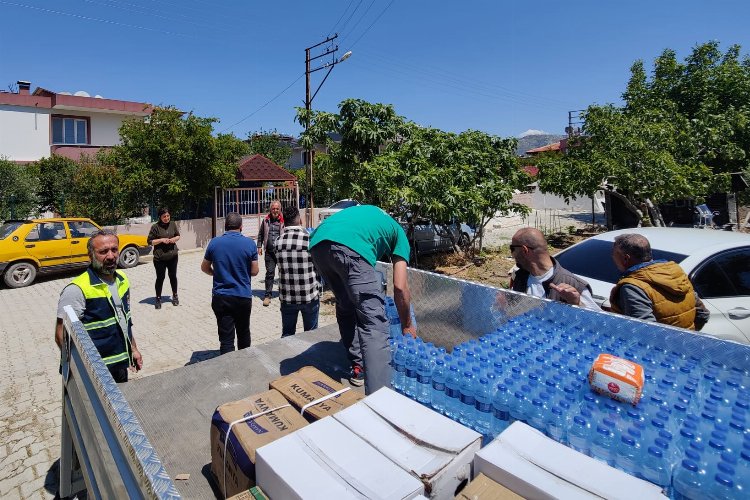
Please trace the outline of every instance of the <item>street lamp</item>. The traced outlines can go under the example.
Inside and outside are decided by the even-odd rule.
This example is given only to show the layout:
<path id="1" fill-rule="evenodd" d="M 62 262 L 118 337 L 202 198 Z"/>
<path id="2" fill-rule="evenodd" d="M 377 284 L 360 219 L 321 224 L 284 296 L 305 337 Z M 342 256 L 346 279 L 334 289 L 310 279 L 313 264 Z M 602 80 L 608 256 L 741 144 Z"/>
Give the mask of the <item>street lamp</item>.
<path id="1" fill-rule="evenodd" d="M 352 52 L 348 50 L 340 59 L 335 59 L 311 70 L 311 62 L 322 57 L 333 54 L 338 50 L 338 46 L 329 48 L 323 53 L 313 57 L 310 56 L 310 51 L 315 48 L 330 42 L 338 38 L 338 33 L 334 35 L 317 44 L 305 49 L 306 71 L 305 69 L 306 83 L 306 90 L 305 107 L 306 111 L 305 132 L 309 130 L 311 106 L 313 100 L 331 72 L 335 65 L 347 59 L 351 56 Z M 307 221 L 308 227 L 312 227 L 313 221 L 313 171 L 314 145 L 312 150 L 306 150 L 307 163 L 306 175 L 307 179 Z M 311 96 L 310 82 L 310 74 L 326 68 L 328 69 L 325 76 Z"/>

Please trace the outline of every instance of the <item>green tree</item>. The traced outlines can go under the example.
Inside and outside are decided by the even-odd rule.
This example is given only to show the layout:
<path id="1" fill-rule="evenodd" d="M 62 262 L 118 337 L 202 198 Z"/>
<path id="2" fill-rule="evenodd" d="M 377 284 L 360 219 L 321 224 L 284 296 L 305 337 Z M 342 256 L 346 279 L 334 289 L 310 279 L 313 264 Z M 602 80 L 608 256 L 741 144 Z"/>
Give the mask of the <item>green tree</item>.
<path id="1" fill-rule="evenodd" d="M 635 213 L 647 224 L 663 225 L 657 207 L 659 203 L 686 198 L 700 199 L 712 192 L 728 190 L 729 172 L 750 172 L 750 58 L 740 58 L 740 46 L 733 45 L 722 55 L 717 42 L 709 42 L 695 47 L 684 62 L 679 62 L 673 50 L 665 50 L 655 61 L 651 77 L 647 75 L 642 61 L 636 61 L 631 68 L 631 77 L 623 94 L 624 107 L 590 105 L 584 116 L 583 135 L 570 142 L 568 154 L 549 157 L 539 164 L 539 189 L 568 197 L 592 194 L 606 184 Z"/>
<path id="2" fill-rule="evenodd" d="M 134 214 L 134 208 L 128 204 L 128 198 L 123 182 L 121 169 L 106 163 L 107 155 L 92 157 L 83 157 L 79 163 L 72 179 L 72 188 L 66 201 L 66 216 L 88 217 L 101 225 L 112 225 L 121 223 L 123 219 Z"/>
<path id="3" fill-rule="evenodd" d="M 456 134 L 409 124 L 407 133 L 402 141 L 391 143 L 383 154 L 378 155 L 363 164 L 358 179 L 353 185 L 355 195 L 388 211 L 396 216 L 409 222 L 408 231 L 412 231 L 414 222 L 420 219 L 428 219 L 438 222 L 466 221 L 478 224 L 477 236 L 481 235 L 485 226 L 498 211 L 505 214 L 512 211 L 526 213 L 529 208 L 512 202 L 514 189 L 521 189 L 528 181 L 528 177 L 518 167 L 515 158 L 516 140 L 499 138 L 479 131 L 468 131 Z"/>
<path id="4" fill-rule="evenodd" d="M 74 160 L 58 155 L 43 158 L 36 163 L 39 177 L 39 205 L 41 211 L 50 211 L 64 216 L 68 216 L 66 203 L 74 189 L 74 181 L 79 165 Z"/>
<path id="5" fill-rule="evenodd" d="M 310 151 L 315 144 L 326 145 L 330 159 L 330 173 L 333 185 L 327 187 L 332 191 L 338 191 L 339 195 L 344 198 L 353 196 L 352 187 L 359 176 L 361 165 L 375 157 L 384 146 L 404 136 L 407 129 L 405 119 L 397 115 L 392 105 L 374 104 L 358 99 L 347 99 L 339 103 L 339 114 L 297 108 L 297 119 L 300 124 L 308 126 L 306 132 L 302 134 L 300 144 Z M 319 155 L 317 153 L 314 162 L 314 184 L 318 185 L 316 161 Z M 331 136 L 340 136 L 340 141 L 331 140 Z"/>
<path id="6" fill-rule="evenodd" d="M 220 134 L 216 138 L 212 135 L 215 118 L 202 118 L 189 113 L 184 113 L 172 107 L 156 108 L 150 116 L 143 120 L 131 120 L 124 122 L 120 129 L 122 144 L 114 148 L 112 156 L 115 165 L 119 167 L 128 206 L 144 206 L 150 203 L 169 206 L 177 213 L 189 198 L 198 201 L 212 198 L 216 186 L 227 187 L 236 186 L 237 160 L 249 151 L 248 144 L 232 135 Z"/>
<path id="7" fill-rule="evenodd" d="M 36 194 L 38 190 L 37 168 L 33 165 L 22 165 L 11 161 L 4 157 L 0 157 L 0 220 L 24 218 L 38 214 L 38 199 Z"/>
<path id="8" fill-rule="evenodd" d="M 279 166 L 283 167 L 289 159 L 292 153 L 292 149 L 290 145 L 282 140 L 281 134 L 275 131 L 267 132 L 262 131 L 249 134 L 247 142 L 249 143 L 249 154 L 260 154 L 271 160 Z"/>

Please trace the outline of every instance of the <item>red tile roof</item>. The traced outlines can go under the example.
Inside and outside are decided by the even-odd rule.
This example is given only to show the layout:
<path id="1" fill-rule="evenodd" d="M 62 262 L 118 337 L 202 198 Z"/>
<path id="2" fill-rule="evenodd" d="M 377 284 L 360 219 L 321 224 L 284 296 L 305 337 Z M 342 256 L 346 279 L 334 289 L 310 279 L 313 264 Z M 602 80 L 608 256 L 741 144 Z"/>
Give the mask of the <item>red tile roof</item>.
<path id="1" fill-rule="evenodd" d="M 296 177 L 276 164 L 271 160 L 259 154 L 240 159 L 238 169 L 237 179 L 244 181 L 296 181 Z"/>
<path id="2" fill-rule="evenodd" d="M 552 151 L 559 151 L 561 148 L 561 142 L 557 142 L 550 144 L 536 148 L 526 151 L 526 154 L 531 154 Z"/>
<path id="3" fill-rule="evenodd" d="M 539 170 L 537 166 L 531 165 L 527 165 L 520 168 L 531 177 L 536 177 L 538 174 Z"/>

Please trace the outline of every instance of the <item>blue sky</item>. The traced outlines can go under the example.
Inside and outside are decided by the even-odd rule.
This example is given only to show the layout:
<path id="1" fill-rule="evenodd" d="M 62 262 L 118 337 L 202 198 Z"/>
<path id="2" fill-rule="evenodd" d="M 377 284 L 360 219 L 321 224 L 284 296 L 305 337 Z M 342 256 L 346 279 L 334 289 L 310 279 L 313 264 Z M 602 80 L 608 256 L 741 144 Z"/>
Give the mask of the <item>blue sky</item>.
<path id="1" fill-rule="evenodd" d="M 336 111 L 338 103 L 348 97 L 393 104 L 399 114 L 420 124 L 457 132 L 472 128 L 505 137 L 533 130 L 563 134 L 568 112 L 596 103 L 618 103 L 634 60 L 643 58 L 649 69 L 654 58 L 669 47 L 683 59 L 696 44 L 718 39 L 723 51 L 731 44 L 741 44 L 743 54 L 750 54 L 750 0 L 633 0 L 618 2 L 588 0 L 535 2 L 412 0 L 332 0 L 269 2 L 230 0 L 67 0 L 0 0 L 0 88 L 21 79 L 56 92 L 83 90 L 109 98 L 169 105 L 221 120 L 215 128 L 242 137 L 261 129 L 297 134 L 301 127 L 294 122 L 294 106 L 304 106 L 304 49 L 338 31 L 339 55 L 351 49 L 353 56 L 335 67 L 312 104 L 315 109 Z M 312 74 L 313 89 L 319 84 L 325 70 Z"/>

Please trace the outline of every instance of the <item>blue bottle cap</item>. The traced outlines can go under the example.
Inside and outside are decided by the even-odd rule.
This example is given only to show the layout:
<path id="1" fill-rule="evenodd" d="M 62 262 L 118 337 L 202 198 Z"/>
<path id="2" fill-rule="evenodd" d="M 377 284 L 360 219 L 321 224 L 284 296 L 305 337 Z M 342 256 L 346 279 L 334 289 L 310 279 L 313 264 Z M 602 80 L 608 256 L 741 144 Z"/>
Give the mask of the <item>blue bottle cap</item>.
<path id="1" fill-rule="evenodd" d="M 580 426 L 586 426 L 587 424 L 587 420 L 582 417 L 577 415 L 577 416 L 574 417 L 574 423 L 575 423 Z"/>
<path id="2" fill-rule="evenodd" d="M 631 407 L 630 409 L 629 407 L 626 413 L 628 417 L 635 419 L 639 419 L 641 418 L 641 414 L 640 410 Z"/>
<path id="3" fill-rule="evenodd" d="M 700 453 L 692 449 L 689 449 L 685 451 L 685 456 L 692 460 L 697 461 L 695 462 L 700 462 Z"/>
<path id="4" fill-rule="evenodd" d="M 700 469 L 699 468 L 698 464 L 694 461 L 689 459 L 685 459 L 681 462 L 681 466 L 686 469 L 692 472 L 696 472 Z"/>
<path id="5" fill-rule="evenodd" d="M 724 487 L 729 488 L 733 488 L 734 484 L 731 478 L 728 476 L 722 473 L 717 473 L 715 476 L 715 481 Z"/>
<path id="6" fill-rule="evenodd" d="M 613 420 L 609 419 L 603 419 L 602 423 L 606 426 L 610 428 L 611 428 L 615 427 L 615 423 Z"/>
<path id="7" fill-rule="evenodd" d="M 627 433 L 635 438 L 640 439 L 641 435 L 642 435 L 640 430 L 634 427 L 630 427 L 627 431 Z"/>
<path id="8" fill-rule="evenodd" d="M 715 449 L 720 451 L 725 449 L 724 441 L 720 441 L 712 438 L 713 439 L 709 439 L 709 446 Z"/>
<path id="9" fill-rule="evenodd" d="M 597 433 L 598 433 L 602 435 L 609 436 L 610 434 L 610 430 L 609 428 L 605 426 L 599 425 L 597 428 Z"/>
<path id="10" fill-rule="evenodd" d="M 623 435 L 621 438 L 621 441 L 627 445 L 630 446 L 635 446 L 635 441 L 631 436 L 627 435 Z"/>
<path id="11" fill-rule="evenodd" d="M 665 423 L 662 419 L 658 418 L 655 418 L 651 420 L 652 427 L 653 426 L 657 428 L 662 429 L 663 429 L 665 425 Z"/>
<path id="12" fill-rule="evenodd" d="M 669 442 L 666 440 L 662 438 L 656 438 L 654 441 L 655 445 L 656 445 L 660 448 L 667 450 L 669 447 Z M 692 450 L 687 450 L 690 451 Z"/>
<path id="13" fill-rule="evenodd" d="M 696 441 L 692 441 L 689 445 L 690 447 L 700 453 L 704 451 L 705 447 L 703 443 L 701 442 Z"/>
<path id="14" fill-rule="evenodd" d="M 659 431 L 659 437 L 664 439 L 670 441 L 674 438 L 671 432 L 665 429 L 663 429 Z"/>
<path id="15" fill-rule="evenodd" d="M 651 445 L 648 449 L 648 453 L 658 458 L 663 458 L 663 454 L 661 449 L 657 447 Z"/>
<path id="16" fill-rule="evenodd" d="M 562 411 L 559 407 L 553 407 L 551 411 L 556 415 L 559 416 L 561 416 L 563 412 Z"/>

